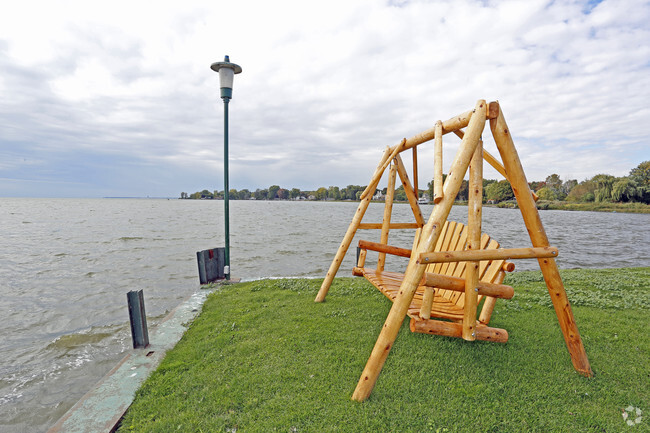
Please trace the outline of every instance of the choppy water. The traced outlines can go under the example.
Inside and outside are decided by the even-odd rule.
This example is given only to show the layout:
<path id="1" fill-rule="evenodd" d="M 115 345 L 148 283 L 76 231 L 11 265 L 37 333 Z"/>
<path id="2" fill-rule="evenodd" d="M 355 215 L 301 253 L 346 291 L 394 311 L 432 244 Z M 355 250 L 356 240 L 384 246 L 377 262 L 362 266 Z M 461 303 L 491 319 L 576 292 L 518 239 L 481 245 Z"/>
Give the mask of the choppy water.
<path id="1" fill-rule="evenodd" d="M 123 356 L 131 344 L 125 294 L 130 290 L 144 289 L 149 327 L 199 288 L 195 251 L 223 246 L 223 201 L 123 199 L 0 199 L 0 313 L 3 337 L 0 341 L 0 432 L 44 432 Z M 358 203 L 232 201 L 231 206 L 231 264 L 233 276 L 247 280 L 265 277 L 323 277 L 356 209 Z M 549 211 L 541 213 L 551 244 L 560 248 L 560 268 L 650 266 L 650 215 Z M 530 246 L 519 210 L 485 208 L 483 229 L 507 247 Z M 410 231 L 392 231 L 390 244 L 411 247 Z M 393 221 L 411 222 L 409 205 L 395 205 Z M 364 222 L 381 222 L 383 205 L 372 203 Z M 354 252 L 352 247 L 338 275 L 348 276 L 353 265 Z M 465 222 L 467 208 L 457 206 L 450 217 Z M 535 261 L 519 261 L 516 269 L 536 269 Z M 365 231 L 358 238 L 378 240 L 378 231 Z M 428 217 L 432 206 L 423 206 L 423 213 Z"/>

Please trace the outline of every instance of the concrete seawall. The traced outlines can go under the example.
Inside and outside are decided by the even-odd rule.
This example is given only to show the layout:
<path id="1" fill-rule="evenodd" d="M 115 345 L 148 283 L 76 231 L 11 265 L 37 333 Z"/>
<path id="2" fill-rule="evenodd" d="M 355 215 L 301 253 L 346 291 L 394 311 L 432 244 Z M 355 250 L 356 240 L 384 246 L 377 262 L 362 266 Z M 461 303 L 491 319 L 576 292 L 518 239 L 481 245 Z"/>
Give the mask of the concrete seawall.
<path id="1" fill-rule="evenodd" d="M 119 422 L 133 401 L 135 393 L 149 375 L 158 367 L 168 350 L 172 349 L 183 336 L 189 323 L 198 315 L 211 290 L 201 290 L 191 296 L 169 313 L 151 333 L 149 346 L 143 349 L 134 349 L 128 354 L 103 378 L 49 429 L 47 433 L 96 433 L 113 432 L 117 427 Z"/>

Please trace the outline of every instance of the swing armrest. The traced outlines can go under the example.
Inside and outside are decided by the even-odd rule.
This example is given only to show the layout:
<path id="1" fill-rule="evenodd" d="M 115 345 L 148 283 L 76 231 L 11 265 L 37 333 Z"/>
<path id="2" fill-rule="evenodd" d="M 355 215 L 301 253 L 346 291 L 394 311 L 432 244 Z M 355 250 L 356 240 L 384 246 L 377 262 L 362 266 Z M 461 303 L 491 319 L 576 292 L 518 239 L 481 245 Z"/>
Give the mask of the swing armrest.
<path id="1" fill-rule="evenodd" d="M 360 240 L 357 249 L 357 264 L 353 269 L 353 276 L 363 276 L 363 269 L 365 265 L 366 254 L 368 250 L 404 257 L 410 258 L 411 254 L 411 250 L 392 246 L 379 243 L 362 240 Z"/>
<path id="2" fill-rule="evenodd" d="M 398 256 L 410 258 L 411 256 L 411 250 L 383 244 L 362 240 L 360 240 L 358 245 L 359 249 L 364 250 L 368 250 L 380 252 Z"/>

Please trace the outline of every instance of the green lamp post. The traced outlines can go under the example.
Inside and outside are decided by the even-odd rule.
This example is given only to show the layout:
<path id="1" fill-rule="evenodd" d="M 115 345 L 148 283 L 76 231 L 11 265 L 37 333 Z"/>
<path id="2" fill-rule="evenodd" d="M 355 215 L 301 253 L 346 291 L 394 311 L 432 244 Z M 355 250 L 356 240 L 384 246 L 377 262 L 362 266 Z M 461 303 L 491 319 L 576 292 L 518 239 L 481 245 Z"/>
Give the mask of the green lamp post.
<path id="1" fill-rule="evenodd" d="M 216 62 L 211 65 L 211 69 L 219 73 L 221 97 L 224 103 L 224 207 L 225 229 L 225 242 L 224 275 L 226 280 L 230 280 L 230 245 L 229 222 L 229 182 L 228 159 L 228 110 L 229 102 L 232 97 L 232 90 L 234 75 L 242 72 L 242 68 L 234 63 L 230 63 L 229 56 L 226 55 L 223 62 Z"/>

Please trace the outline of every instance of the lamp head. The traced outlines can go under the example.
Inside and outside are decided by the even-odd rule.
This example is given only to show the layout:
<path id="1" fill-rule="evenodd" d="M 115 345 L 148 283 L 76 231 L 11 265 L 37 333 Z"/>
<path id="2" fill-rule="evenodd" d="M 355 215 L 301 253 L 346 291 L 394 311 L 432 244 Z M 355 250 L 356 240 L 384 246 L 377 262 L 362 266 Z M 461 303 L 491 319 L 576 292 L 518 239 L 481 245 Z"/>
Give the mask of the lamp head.
<path id="1" fill-rule="evenodd" d="M 216 62 L 211 65 L 211 69 L 219 73 L 221 94 L 221 98 L 226 99 L 232 99 L 232 89 L 234 77 L 234 74 L 238 74 L 242 72 L 242 68 L 238 65 L 230 62 L 228 54 L 226 55 L 223 62 Z"/>

